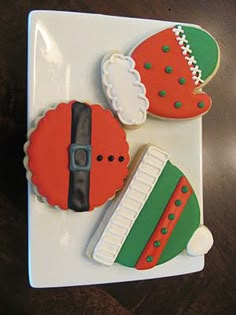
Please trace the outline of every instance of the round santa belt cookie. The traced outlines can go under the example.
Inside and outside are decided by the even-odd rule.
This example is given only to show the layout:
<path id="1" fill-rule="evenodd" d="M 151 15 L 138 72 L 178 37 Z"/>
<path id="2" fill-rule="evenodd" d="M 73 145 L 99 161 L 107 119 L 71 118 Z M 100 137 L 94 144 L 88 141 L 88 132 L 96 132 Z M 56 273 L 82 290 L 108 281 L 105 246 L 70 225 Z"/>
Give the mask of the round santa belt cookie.
<path id="1" fill-rule="evenodd" d="M 192 187 L 185 176 L 177 167 L 170 163 L 168 154 L 154 146 L 150 145 L 145 148 L 130 174 L 125 185 L 118 198 L 110 207 L 101 225 L 91 241 L 87 253 L 95 260 L 106 265 L 111 265 L 116 262 L 125 266 L 132 267 L 139 269 L 148 269 L 172 259 L 186 248 L 188 254 L 193 256 L 206 254 L 213 244 L 213 239 L 209 230 L 204 226 L 200 226 L 200 211 L 198 201 Z"/>
<path id="2" fill-rule="evenodd" d="M 116 112 L 118 117 L 122 123 L 128 126 L 136 126 L 144 123 L 146 116 L 146 111 L 153 115 L 163 118 L 170 119 L 187 119 L 197 117 L 205 113 L 210 109 L 212 101 L 210 97 L 206 93 L 202 92 L 202 88 L 213 77 L 217 70 L 219 65 L 219 48 L 213 37 L 207 32 L 201 28 L 182 25 L 177 25 L 153 35 L 137 45 L 127 57 L 120 54 L 114 54 L 106 56 L 102 63 L 102 78 L 104 91 L 112 109 Z"/>
<path id="3" fill-rule="evenodd" d="M 25 162 L 28 177 L 34 186 L 36 191 L 49 205 L 58 207 L 63 210 L 70 209 L 77 211 L 89 211 L 98 206 L 102 205 L 116 193 L 123 185 L 123 180 L 128 175 L 128 170 L 127 166 L 129 162 L 128 146 L 125 133 L 110 111 L 104 109 L 99 105 L 90 105 L 72 100 L 69 104 L 62 103 L 55 108 L 48 109 L 38 120 L 35 128 L 30 131 L 25 148 L 26 155 Z"/>

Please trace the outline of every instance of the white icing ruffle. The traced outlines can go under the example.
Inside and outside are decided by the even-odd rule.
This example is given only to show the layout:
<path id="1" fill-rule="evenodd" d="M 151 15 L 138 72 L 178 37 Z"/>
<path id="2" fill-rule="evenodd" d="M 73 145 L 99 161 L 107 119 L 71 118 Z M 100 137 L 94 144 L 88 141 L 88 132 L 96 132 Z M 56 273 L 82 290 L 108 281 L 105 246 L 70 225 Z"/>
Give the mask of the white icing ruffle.
<path id="1" fill-rule="evenodd" d="M 133 126 L 142 124 L 146 121 L 147 110 L 149 106 L 149 102 L 145 95 L 146 91 L 145 86 L 141 82 L 140 75 L 135 69 L 135 62 L 130 56 L 126 56 L 117 53 L 107 56 L 106 55 L 102 63 L 102 80 L 104 92 L 112 109 L 117 115 L 119 119 L 124 125 Z"/>

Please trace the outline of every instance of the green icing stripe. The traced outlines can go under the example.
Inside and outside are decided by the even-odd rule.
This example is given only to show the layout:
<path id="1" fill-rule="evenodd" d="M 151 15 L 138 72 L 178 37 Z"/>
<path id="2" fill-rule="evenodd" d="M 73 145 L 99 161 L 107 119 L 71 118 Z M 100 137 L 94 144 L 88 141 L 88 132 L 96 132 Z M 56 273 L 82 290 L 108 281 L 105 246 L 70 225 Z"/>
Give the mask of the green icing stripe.
<path id="1" fill-rule="evenodd" d="M 151 193 L 148 200 L 145 205 L 135 222 L 130 232 L 117 257 L 116 262 L 124 265 L 130 267 L 134 267 L 137 261 L 146 245 L 160 218 L 179 180 L 183 176 L 182 172 L 168 161 L 161 175 L 158 180 L 158 184 L 156 184 Z"/>
<path id="2" fill-rule="evenodd" d="M 181 216 L 180 217 L 178 222 L 173 231 L 159 260 L 158 265 L 163 263 L 171 259 L 177 255 L 183 250 L 185 249 L 188 242 L 195 230 L 199 227 L 200 221 L 200 211 L 198 202 L 195 194 L 193 193 L 190 197 Z"/>
<path id="3" fill-rule="evenodd" d="M 189 44 L 192 51 L 192 54 L 195 58 L 199 67 L 202 71 L 202 79 L 205 80 L 213 73 L 217 65 L 219 57 L 219 49 L 217 44 L 214 38 L 210 34 L 203 30 L 198 28 L 190 27 L 186 26 L 182 26 Z"/>

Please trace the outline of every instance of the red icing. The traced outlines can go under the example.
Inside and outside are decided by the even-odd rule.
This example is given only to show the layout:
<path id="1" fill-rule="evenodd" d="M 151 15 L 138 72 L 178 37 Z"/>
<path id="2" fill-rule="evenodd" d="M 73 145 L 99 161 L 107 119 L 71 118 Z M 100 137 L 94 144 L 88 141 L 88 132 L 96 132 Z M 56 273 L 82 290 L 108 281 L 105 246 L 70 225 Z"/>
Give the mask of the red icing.
<path id="1" fill-rule="evenodd" d="M 29 138 L 30 143 L 27 150 L 29 160 L 28 165 L 29 169 L 32 173 L 31 181 L 37 188 L 41 196 L 46 197 L 48 203 L 53 206 L 58 206 L 62 209 L 68 209 L 69 175 L 70 177 L 69 164 L 69 147 L 71 143 L 71 106 L 74 101 L 67 104 L 60 104 L 54 110 L 49 110 L 43 118 L 39 122 L 36 129 L 32 133 Z M 128 145 L 126 141 L 126 134 L 109 110 L 104 110 L 100 105 L 92 105 L 91 149 L 92 153 L 90 175 L 90 191 L 89 196 L 90 210 L 105 203 L 110 198 L 123 186 L 123 181 L 129 172 L 127 166 L 129 162 Z M 114 155 L 114 162 L 107 161 L 110 155 Z M 104 160 L 100 161 L 97 160 L 97 155 L 102 155 Z M 124 157 L 124 161 L 119 163 L 118 159 L 121 155 Z"/>
<path id="2" fill-rule="evenodd" d="M 116 191 L 122 187 L 124 178 L 128 175 L 127 165 L 129 161 L 128 149 L 128 145 L 126 141 L 126 134 L 118 122 L 114 118 L 111 112 L 102 108 L 100 105 L 92 105 L 92 132 L 91 136 L 92 152 L 92 157 L 90 177 L 90 210 L 97 206 L 101 205 L 114 195 Z M 97 155 L 102 155 L 104 160 L 100 161 L 97 160 Z M 114 160 L 112 162 L 107 160 L 110 155 L 114 156 Z M 125 161 L 121 162 L 118 161 L 119 156 L 123 156 Z"/>
<path id="3" fill-rule="evenodd" d="M 69 171 L 68 167 L 69 161 L 68 149 L 70 145 L 71 125 L 71 104 L 61 104 L 54 110 L 49 110 L 43 118 L 39 122 L 37 127 L 30 136 L 30 144 L 27 151 L 28 152 L 29 160 L 28 165 L 32 175 L 31 181 L 37 188 L 40 194 L 41 195 L 47 198 L 48 203 L 53 206 L 57 205 L 64 210 L 68 208 Z"/>
<path id="4" fill-rule="evenodd" d="M 150 103 L 148 111 L 152 114 L 166 118 L 191 118 L 202 115 L 210 109 L 211 105 L 211 98 L 204 92 L 199 93 L 195 90 L 200 86 L 196 86 L 192 78 L 192 72 L 190 71 L 190 67 L 182 54 L 182 51 L 174 33 L 171 29 L 167 29 L 150 37 L 143 42 L 135 49 L 131 55 L 136 64 L 135 67 L 140 74 L 142 83 L 146 86 L 146 95 Z M 173 69 L 172 73 L 166 73 L 165 68 L 170 65 Z M 166 91 L 166 96 L 163 97 L 159 96 L 160 89 Z M 186 81 L 184 85 L 179 84 L 178 80 L 185 77 Z M 169 46 L 170 48 L 169 52 L 163 52 L 162 47 L 164 46 Z M 149 70 L 144 67 L 144 63 L 151 63 L 152 66 Z M 181 102 L 182 104 L 181 108 L 175 108 L 175 102 Z M 199 108 L 197 104 L 203 101 L 205 105 L 203 108 Z"/>
<path id="5" fill-rule="evenodd" d="M 141 255 L 135 267 L 137 269 L 142 270 L 151 268 L 157 265 L 159 259 L 168 241 L 168 240 L 172 233 L 187 203 L 189 198 L 193 192 L 191 187 L 187 179 L 183 176 L 179 181 L 163 213 L 161 218 L 156 227 L 148 242 Z M 168 232 L 164 235 L 161 231 L 163 227 L 167 228 Z M 174 204 L 176 200 L 181 200 L 182 204 L 178 206 Z M 175 218 L 171 221 L 168 217 L 169 214 L 174 214 Z M 160 246 L 155 248 L 154 243 L 155 241 L 160 241 Z M 188 192 L 182 192 L 182 187 L 184 186 L 188 187 Z M 147 257 L 152 257 L 152 261 L 150 262 L 147 261 Z"/>

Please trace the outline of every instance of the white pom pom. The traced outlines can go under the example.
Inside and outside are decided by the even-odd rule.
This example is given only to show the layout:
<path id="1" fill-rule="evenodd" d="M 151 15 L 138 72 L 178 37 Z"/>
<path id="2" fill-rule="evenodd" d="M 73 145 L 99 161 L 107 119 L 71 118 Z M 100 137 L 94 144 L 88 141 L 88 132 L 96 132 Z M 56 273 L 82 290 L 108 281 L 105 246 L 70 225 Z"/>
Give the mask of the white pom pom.
<path id="1" fill-rule="evenodd" d="M 188 255 L 195 256 L 200 256 L 206 254 L 211 248 L 213 244 L 213 238 L 212 234 L 208 228 L 206 226 L 202 225 L 194 232 L 194 233 L 188 243 L 187 246 L 186 250 Z"/>

